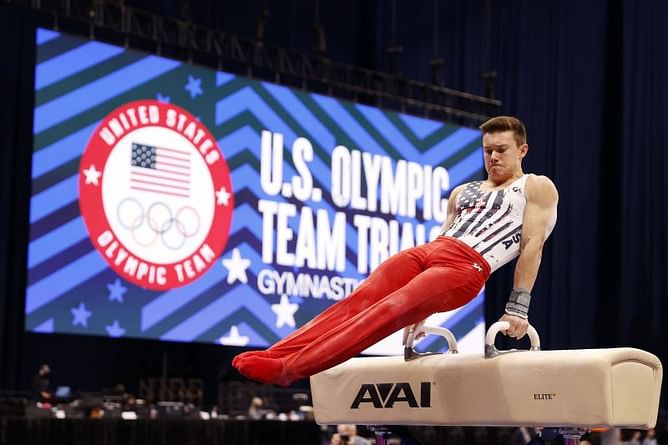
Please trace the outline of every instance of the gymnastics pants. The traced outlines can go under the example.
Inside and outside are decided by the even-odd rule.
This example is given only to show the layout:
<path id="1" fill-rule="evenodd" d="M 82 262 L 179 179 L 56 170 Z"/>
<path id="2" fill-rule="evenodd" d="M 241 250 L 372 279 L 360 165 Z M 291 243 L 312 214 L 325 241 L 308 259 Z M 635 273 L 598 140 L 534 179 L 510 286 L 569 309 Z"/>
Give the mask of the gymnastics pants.
<path id="1" fill-rule="evenodd" d="M 265 351 L 247 352 L 236 356 L 232 364 L 244 375 L 259 381 L 287 386 L 295 380 L 313 375 L 349 359 L 397 330 L 423 320 L 433 313 L 449 311 L 467 303 L 479 293 L 490 272 L 490 267 L 480 254 L 464 243 L 452 237 L 439 236 L 436 240 L 395 254 L 382 263 L 347 297 L 331 306 L 309 322 Z"/>

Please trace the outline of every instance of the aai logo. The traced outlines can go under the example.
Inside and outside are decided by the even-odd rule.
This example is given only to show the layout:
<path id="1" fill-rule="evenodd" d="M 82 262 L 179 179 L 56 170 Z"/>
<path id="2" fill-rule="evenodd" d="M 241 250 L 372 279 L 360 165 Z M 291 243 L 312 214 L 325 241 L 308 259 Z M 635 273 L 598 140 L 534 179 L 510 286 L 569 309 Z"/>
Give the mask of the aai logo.
<path id="1" fill-rule="evenodd" d="M 396 403 L 405 403 L 412 408 L 431 408 L 431 382 L 421 382 L 418 393 L 419 395 L 419 401 L 416 397 L 415 393 L 409 382 L 399 382 L 396 383 L 362 384 L 356 396 L 351 405 L 351 409 L 359 409 L 360 405 L 364 403 L 368 403 L 372 404 L 374 408 L 393 408 Z"/>
<path id="2" fill-rule="evenodd" d="M 107 115 L 94 131 L 82 156 L 79 168 L 79 206 L 91 241 L 111 268 L 121 277 L 142 287 L 157 290 L 164 290 L 185 285 L 195 280 L 208 270 L 222 252 L 228 239 L 234 205 L 229 169 L 215 139 L 208 129 L 187 111 L 177 106 L 152 100 L 142 100 L 122 105 Z"/>

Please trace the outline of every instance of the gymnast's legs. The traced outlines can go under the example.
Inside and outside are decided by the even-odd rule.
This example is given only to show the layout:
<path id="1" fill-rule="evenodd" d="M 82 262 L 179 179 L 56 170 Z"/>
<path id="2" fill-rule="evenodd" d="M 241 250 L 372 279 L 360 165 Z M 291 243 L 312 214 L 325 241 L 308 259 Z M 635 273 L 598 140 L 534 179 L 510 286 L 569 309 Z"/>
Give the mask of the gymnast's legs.
<path id="1" fill-rule="evenodd" d="M 232 363 L 242 374 L 259 381 L 289 385 L 292 381 L 309 376 L 342 362 L 360 352 L 398 329 L 420 321 L 433 313 L 456 309 L 469 301 L 478 293 L 489 274 L 489 267 L 479 254 L 461 242 L 449 237 L 440 237 L 433 242 L 398 253 L 381 264 L 354 292 L 266 351 L 241 354 Z"/>
<path id="2" fill-rule="evenodd" d="M 280 358 L 297 351 L 312 342 L 349 317 L 369 307 L 381 297 L 390 293 L 404 285 L 423 270 L 423 264 L 427 255 L 427 249 L 423 246 L 418 246 L 402 252 L 389 258 L 378 266 L 348 297 L 332 305 L 303 326 L 273 345 L 265 351 L 253 351 L 241 354 L 233 360 L 234 366 L 242 358 L 254 355 L 275 358 Z"/>

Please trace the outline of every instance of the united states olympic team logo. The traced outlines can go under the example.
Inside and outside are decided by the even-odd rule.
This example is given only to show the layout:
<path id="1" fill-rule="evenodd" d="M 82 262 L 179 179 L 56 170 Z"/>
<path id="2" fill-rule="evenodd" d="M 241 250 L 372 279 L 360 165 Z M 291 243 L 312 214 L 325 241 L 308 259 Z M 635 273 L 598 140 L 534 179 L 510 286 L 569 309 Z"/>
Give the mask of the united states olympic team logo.
<path id="1" fill-rule="evenodd" d="M 107 115 L 93 133 L 82 157 L 79 169 L 79 205 L 91 241 L 112 269 L 120 276 L 144 288 L 163 290 L 185 285 L 199 278 L 219 257 L 228 239 L 234 205 L 229 169 L 214 137 L 204 125 L 182 108 L 152 100 L 142 100 L 122 105 Z"/>

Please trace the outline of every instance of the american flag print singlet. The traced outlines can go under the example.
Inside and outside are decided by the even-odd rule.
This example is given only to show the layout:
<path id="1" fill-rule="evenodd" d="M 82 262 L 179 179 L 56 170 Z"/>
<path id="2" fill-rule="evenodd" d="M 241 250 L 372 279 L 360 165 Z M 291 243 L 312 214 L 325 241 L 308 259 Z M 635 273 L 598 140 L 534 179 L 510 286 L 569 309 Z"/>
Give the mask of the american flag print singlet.
<path id="1" fill-rule="evenodd" d="M 454 237 L 465 243 L 481 254 L 488 263 L 493 271 L 509 262 L 519 255 L 521 234 L 524 212 L 526 204 L 525 184 L 529 175 L 525 174 L 503 189 L 488 191 L 481 190 L 482 181 L 471 182 L 458 194 L 456 205 L 456 217 L 450 226 L 441 235 Z"/>

